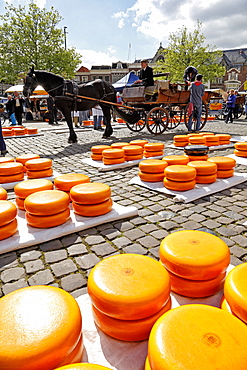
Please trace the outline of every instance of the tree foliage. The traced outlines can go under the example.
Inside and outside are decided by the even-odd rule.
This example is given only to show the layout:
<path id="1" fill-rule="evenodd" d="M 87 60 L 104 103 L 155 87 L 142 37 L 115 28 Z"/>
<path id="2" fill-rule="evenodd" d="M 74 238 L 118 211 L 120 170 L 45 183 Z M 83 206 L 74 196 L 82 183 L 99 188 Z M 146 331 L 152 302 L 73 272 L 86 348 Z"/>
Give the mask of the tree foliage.
<path id="1" fill-rule="evenodd" d="M 158 61 L 156 69 L 156 72 L 170 72 L 169 79 L 173 82 L 183 82 L 183 78 L 184 70 L 189 66 L 197 67 L 198 73 L 202 73 L 204 81 L 211 81 L 216 77 L 222 77 L 225 73 L 225 69 L 219 63 L 220 57 L 222 56 L 222 52 L 213 47 L 208 44 L 204 47 L 205 37 L 201 31 L 202 24 L 198 21 L 196 26 L 193 32 L 189 32 L 185 26 L 184 26 L 176 32 L 169 35 L 169 42 L 168 46 L 164 51 L 164 61 Z"/>
<path id="2" fill-rule="evenodd" d="M 33 64 L 35 69 L 44 70 L 59 74 L 66 78 L 72 78 L 80 62 L 80 56 L 73 47 L 65 50 L 64 45 L 64 34 L 62 30 L 58 28 L 58 23 L 63 19 L 58 12 L 52 7 L 48 10 L 44 8 L 40 8 L 32 2 L 27 7 L 23 6 L 14 7 L 13 5 L 7 5 L 5 14 L 0 16 L 1 23 L 0 30 L 0 79 L 4 80 L 9 83 L 15 83 L 22 72 L 27 72 Z"/>

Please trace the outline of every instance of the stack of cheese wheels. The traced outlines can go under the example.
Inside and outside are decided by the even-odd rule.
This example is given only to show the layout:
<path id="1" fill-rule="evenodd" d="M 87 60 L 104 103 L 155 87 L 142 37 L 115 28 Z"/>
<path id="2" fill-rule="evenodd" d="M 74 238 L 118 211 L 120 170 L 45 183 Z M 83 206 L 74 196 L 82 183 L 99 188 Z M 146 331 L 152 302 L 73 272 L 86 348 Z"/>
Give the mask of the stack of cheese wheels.
<path id="1" fill-rule="evenodd" d="M 1 298 L 0 303 L 0 325 L 1 329 L 0 334 L 1 347 L 0 356 L 1 370 L 51 370 L 58 367 L 73 363 L 81 362 L 83 351 L 82 320 L 80 309 L 76 301 L 72 295 L 61 289 L 50 286 L 39 286 L 25 287 L 12 292 Z"/>
<path id="2" fill-rule="evenodd" d="M 27 134 L 30 135 L 38 134 L 38 129 L 37 128 L 33 128 L 29 127 L 31 128 L 27 128 Z"/>
<path id="3" fill-rule="evenodd" d="M 24 202 L 27 196 L 34 193 L 38 191 L 48 190 L 52 190 L 53 188 L 53 184 L 50 180 L 44 179 L 31 179 L 33 180 L 28 180 L 20 182 L 16 185 L 15 184 L 14 190 L 16 197 L 16 204 L 19 209 L 25 211 Z"/>
<path id="4" fill-rule="evenodd" d="M 202 135 L 200 136 L 193 136 L 189 137 L 188 141 L 189 143 L 189 145 L 206 145 L 206 137 Z"/>
<path id="5" fill-rule="evenodd" d="M 234 175 L 234 167 L 236 166 L 236 162 L 235 159 L 228 157 L 218 156 L 214 156 L 216 157 L 211 157 L 207 160 L 214 163 L 217 165 L 217 178 L 226 178 L 230 177 Z"/>
<path id="6" fill-rule="evenodd" d="M 231 135 L 227 134 L 217 134 L 214 136 L 219 138 L 219 145 L 223 145 L 230 144 Z"/>
<path id="7" fill-rule="evenodd" d="M 179 147 L 184 147 L 188 145 L 188 136 L 186 135 L 175 135 L 173 138 L 173 142 L 174 146 Z"/>
<path id="8" fill-rule="evenodd" d="M 185 155 L 189 160 L 190 161 L 207 160 L 208 158 L 208 153 L 209 149 L 207 146 L 199 145 L 189 145 L 191 146 L 186 146 L 184 149 Z"/>
<path id="9" fill-rule="evenodd" d="M 158 182 L 163 181 L 164 177 L 164 171 L 168 164 L 167 162 L 163 160 L 153 159 L 146 159 L 148 160 L 144 160 L 139 163 L 139 170 L 138 174 L 140 178 L 142 181 L 151 182 Z"/>
<path id="10" fill-rule="evenodd" d="M 168 189 L 178 191 L 185 191 L 190 190 L 194 188 L 196 184 L 196 171 L 194 168 L 190 167 L 187 165 L 171 165 L 165 168 L 165 176 L 163 182 L 164 186 Z"/>
<path id="11" fill-rule="evenodd" d="M 103 150 L 111 148 L 111 146 L 107 145 L 96 145 L 91 147 L 91 158 L 96 161 L 102 161 L 102 154 Z"/>
<path id="12" fill-rule="evenodd" d="M 90 182 L 90 178 L 86 175 L 78 173 L 70 173 L 68 174 L 60 175 L 54 179 L 54 185 L 57 190 L 60 190 L 66 192 L 70 197 L 70 191 L 73 186 L 81 184 Z"/>
<path id="13" fill-rule="evenodd" d="M 164 143 L 149 143 L 144 145 L 144 150 L 143 154 L 145 158 L 147 158 L 159 156 L 163 156 L 164 152 Z"/>
<path id="14" fill-rule="evenodd" d="M 70 197 L 72 201 L 72 205 L 75 213 L 86 217 L 90 217 L 99 216 L 107 213 L 112 210 L 113 203 L 111 197 L 111 191 L 110 187 L 106 184 L 100 183 L 85 183 L 83 184 L 77 185 L 71 188 L 70 193 Z"/>
<path id="15" fill-rule="evenodd" d="M 230 312 L 241 320 L 247 325 L 247 286 L 246 282 L 247 270 L 247 263 L 243 263 L 233 268 L 229 273 L 226 278 L 224 286 L 224 290 L 225 304 L 229 306 Z M 223 305 L 224 307 L 224 302 Z"/>
<path id="16" fill-rule="evenodd" d="M 11 127 L 3 127 L 2 130 L 3 137 L 9 137 L 13 136 L 13 131 Z"/>
<path id="17" fill-rule="evenodd" d="M 24 177 L 23 169 L 23 165 L 21 163 L 13 162 L 7 162 L 5 163 L 1 163 L 0 166 L 0 183 L 9 183 L 22 181 Z"/>
<path id="18" fill-rule="evenodd" d="M 105 259 L 98 263 L 92 270 L 89 275 L 88 284 L 88 290 L 92 303 L 94 319 L 98 327 L 107 334 L 117 339 L 125 341 L 139 341 L 147 339 L 154 322 L 165 312 L 171 308 L 170 287 L 170 280 L 169 275 L 159 262 L 149 257 L 135 254 L 119 254 Z"/>
<path id="19" fill-rule="evenodd" d="M 219 144 L 219 137 L 218 137 L 215 135 L 204 135 L 204 136 L 206 139 L 206 144 L 208 147 L 213 146 L 218 146 Z"/>
<path id="20" fill-rule="evenodd" d="M 131 141 L 130 140 L 129 144 L 132 145 L 142 146 L 144 149 L 144 145 L 147 144 L 148 144 L 148 140 L 142 139 L 136 139 Z"/>
<path id="21" fill-rule="evenodd" d="M 198 369 L 203 370 L 216 369 L 233 370 L 231 369 L 245 370 L 247 361 L 247 327 L 241 321 L 218 308 L 201 304 L 191 304 L 178 307 L 169 311 L 157 320 L 151 331 L 148 343 L 148 367 L 144 369 L 159 370 L 171 370 L 180 369 L 187 370 Z"/>
<path id="22" fill-rule="evenodd" d="M 169 273 L 171 280 L 171 290 L 180 295 L 190 297 L 206 297 L 214 294 L 223 288 L 227 268 L 230 261 L 230 255 L 228 247 L 225 242 L 216 236 L 202 231 L 188 230 L 183 231 L 178 231 L 170 234 L 162 240 L 159 253 L 161 262 Z"/>
<path id="23" fill-rule="evenodd" d="M 0 187 L 0 200 L 7 200 L 8 195 L 6 190 L 4 188 Z"/>
<path id="24" fill-rule="evenodd" d="M 125 146 L 131 145 L 127 142 L 119 142 L 111 144 L 111 148 L 116 149 L 121 149 Z"/>
<path id="25" fill-rule="evenodd" d="M 6 200 L 0 200 L 0 240 L 2 240 L 14 235 L 17 230 L 17 222 L 16 218 L 17 212 L 17 208 L 14 203 L 11 202 Z M 1 365 L 1 360 L 0 363 Z"/>
<path id="26" fill-rule="evenodd" d="M 102 160 L 105 165 L 110 165 L 124 163 L 125 161 L 125 153 L 123 149 L 111 148 L 109 149 L 107 149 L 103 150 L 102 155 Z"/>
<path id="27" fill-rule="evenodd" d="M 18 162 L 22 163 L 24 167 L 23 166 L 23 171 L 26 172 L 26 169 L 25 164 L 28 160 L 35 159 L 41 158 L 40 157 L 40 155 L 32 153 L 26 153 L 28 154 L 23 154 L 18 156 L 15 158 L 16 162 Z"/>
<path id="28" fill-rule="evenodd" d="M 3 163 L 11 162 L 15 162 L 14 158 L 10 157 L 0 157 L 0 164 Z"/>
<path id="29" fill-rule="evenodd" d="M 22 127 L 18 126 L 20 127 L 15 127 L 13 128 L 13 132 L 14 136 L 21 136 L 25 135 L 25 129 L 26 128 Z"/>
<path id="30" fill-rule="evenodd" d="M 124 149 L 125 161 L 129 161 L 138 160 L 143 158 L 143 147 L 141 146 L 133 145 L 130 145 L 122 147 L 123 151 Z"/>
<path id="31" fill-rule="evenodd" d="M 54 227 L 62 224 L 66 222 L 70 217 L 70 207 L 69 209 L 70 200 L 69 196 L 65 192 L 58 190 L 44 190 L 33 193 L 26 197 L 24 201 L 24 207 L 26 211 L 25 215 L 28 225 L 38 228 L 45 228 Z"/>
<path id="32" fill-rule="evenodd" d="M 188 163 L 188 166 L 192 167 L 196 169 L 196 183 L 209 184 L 215 182 L 217 178 L 217 166 L 215 163 L 207 161 L 192 161 Z"/>
<path id="33" fill-rule="evenodd" d="M 25 164 L 25 165 L 27 172 L 27 177 L 30 179 L 34 179 L 38 178 L 49 177 L 53 175 L 52 164 L 52 160 L 48 158 L 36 158 L 38 159 L 34 159 L 28 160 Z"/>
<path id="34" fill-rule="evenodd" d="M 239 157 L 243 157 L 247 158 L 247 142 L 236 142 L 234 145 L 234 154 Z"/>
<path id="35" fill-rule="evenodd" d="M 111 370 L 110 368 L 95 364 L 85 363 L 76 363 L 78 364 L 73 364 L 61 367 L 60 367 L 53 370 Z"/>
<path id="36" fill-rule="evenodd" d="M 168 155 L 166 156 L 165 156 L 161 159 L 164 160 L 169 166 L 172 165 L 184 165 L 188 164 L 189 160 L 187 156 L 183 155 Z"/>

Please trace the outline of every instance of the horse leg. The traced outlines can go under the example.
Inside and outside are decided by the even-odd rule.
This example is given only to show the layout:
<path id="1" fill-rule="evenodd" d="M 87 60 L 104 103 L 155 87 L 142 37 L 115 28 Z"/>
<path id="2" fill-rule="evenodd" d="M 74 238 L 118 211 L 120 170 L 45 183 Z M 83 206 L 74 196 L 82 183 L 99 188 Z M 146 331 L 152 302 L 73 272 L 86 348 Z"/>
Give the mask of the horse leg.
<path id="1" fill-rule="evenodd" d="M 111 136 L 113 132 L 113 130 L 111 124 L 111 117 L 110 108 L 103 106 L 102 109 L 104 114 L 106 127 L 104 132 L 103 134 L 103 138 L 107 138 Z"/>
<path id="2" fill-rule="evenodd" d="M 70 132 L 68 140 L 69 143 L 76 143 L 77 141 L 77 136 L 74 130 L 73 125 L 71 114 L 71 110 L 67 109 L 66 109 L 62 111 L 62 112 L 64 116 L 68 126 Z"/>

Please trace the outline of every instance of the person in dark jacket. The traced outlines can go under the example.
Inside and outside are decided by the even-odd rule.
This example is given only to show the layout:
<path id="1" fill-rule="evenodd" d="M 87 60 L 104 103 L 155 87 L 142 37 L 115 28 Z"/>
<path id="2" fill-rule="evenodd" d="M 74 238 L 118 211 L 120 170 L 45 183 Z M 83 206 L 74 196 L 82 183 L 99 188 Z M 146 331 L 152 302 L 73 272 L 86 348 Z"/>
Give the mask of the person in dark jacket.
<path id="1" fill-rule="evenodd" d="M 195 81 L 196 76 L 198 72 L 196 68 L 192 66 L 189 66 L 185 69 L 183 78 L 185 83 L 185 90 L 188 90 L 188 88 L 191 84 L 191 83 Z"/>
<path id="2" fill-rule="evenodd" d="M 227 115 L 225 121 L 227 124 L 229 120 L 231 124 L 233 121 L 233 112 L 235 107 L 236 97 L 236 96 L 233 89 L 231 89 L 229 94 L 228 97 L 226 104 L 227 104 Z"/>
<path id="3" fill-rule="evenodd" d="M 16 121 L 15 114 L 15 110 L 14 101 L 12 97 L 12 95 L 9 95 L 7 96 L 8 100 L 6 104 L 6 110 L 9 116 L 9 118 L 11 121 L 11 126 L 13 126 L 17 124 Z"/>
<path id="4" fill-rule="evenodd" d="M 21 125 L 22 127 L 22 122 L 23 108 L 25 101 L 24 99 L 20 97 L 18 92 L 16 90 L 14 93 L 14 101 L 15 115 L 18 125 Z"/>
<path id="5" fill-rule="evenodd" d="M 146 59 L 142 59 L 141 61 L 141 65 L 142 69 L 140 71 L 139 75 L 139 79 L 134 82 L 133 86 L 152 86 L 154 85 L 153 74 L 153 70 L 152 68 L 148 66 L 148 60 Z"/>

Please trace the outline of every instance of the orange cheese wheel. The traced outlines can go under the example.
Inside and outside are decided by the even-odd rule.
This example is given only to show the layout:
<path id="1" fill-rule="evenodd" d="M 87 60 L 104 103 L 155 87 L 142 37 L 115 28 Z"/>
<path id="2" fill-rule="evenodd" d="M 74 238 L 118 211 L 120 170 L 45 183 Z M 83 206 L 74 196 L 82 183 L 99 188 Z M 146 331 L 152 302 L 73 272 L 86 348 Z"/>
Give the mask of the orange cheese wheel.
<path id="1" fill-rule="evenodd" d="M 91 147 L 91 152 L 94 154 L 102 154 L 103 150 L 108 149 L 109 149 L 112 147 L 108 145 L 96 145 Z"/>
<path id="2" fill-rule="evenodd" d="M 217 173 L 217 178 L 225 178 L 232 177 L 234 174 L 234 169 L 231 169 L 227 170 L 218 170 Z"/>
<path id="3" fill-rule="evenodd" d="M 62 224 L 69 220 L 70 216 L 70 209 L 69 207 L 64 210 L 56 214 L 47 215 L 45 216 L 35 215 L 28 212 L 25 213 L 25 217 L 28 224 L 33 227 L 38 228 L 48 228 L 57 226 Z M 25 200 L 24 202 L 24 208 L 25 206 Z"/>
<path id="4" fill-rule="evenodd" d="M 207 161 L 193 161 L 187 164 L 189 166 L 196 169 L 196 175 L 211 175 L 216 173 L 217 171 L 217 166 L 215 163 Z"/>
<path id="5" fill-rule="evenodd" d="M 25 200 L 24 204 L 26 211 L 33 215 L 44 216 L 53 215 L 63 211 L 67 209 L 69 205 L 70 201 L 69 196 L 65 192 L 58 190 L 46 190 L 42 191 L 39 191 L 29 195 Z"/>
<path id="6" fill-rule="evenodd" d="M 184 147 L 188 145 L 188 141 L 182 141 L 184 142 L 180 141 L 182 142 L 173 142 L 173 145 L 176 147 Z"/>
<path id="7" fill-rule="evenodd" d="M 14 158 L 8 157 L 0 157 L 0 164 L 8 162 L 14 162 Z"/>
<path id="8" fill-rule="evenodd" d="M 167 166 L 168 165 L 166 161 L 164 160 L 155 159 L 153 160 L 149 159 L 151 160 L 144 160 L 139 163 L 139 167 L 140 171 L 147 173 L 152 173 L 150 174 L 158 173 L 162 173 Z"/>
<path id="9" fill-rule="evenodd" d="M 242 157 L 246 158 L 247 156 L 247 150 L 240 150 L 234 149 L 234 154 L 239 157 Z"/>
<path id="10" fill-rule="evenodd" d="M 50 180 L 44 179 L 32 179 L 34 180 L 29 180 L 23 181 L 15 185 L 14 189 L 15 195 L 19 197 L 24 199 L 29 195 L 35 192 L 45 190 L 52 190 L 53 188 L 53 184 Z"/>
<path id="11" fill-rule="evenodd" d="M 111 197 L 111 189 L 107 184 L 99 183 L 95 183 L 97 182 L 93 183 L 87 183 L 74 186 L 70 191 L 72 201 L 77 203 L 82 204 L 88 205 L 101 203 L 107 200 Z"/>
<path id="12" fill-rule="evenodd" d="M 38 179 L 47 177 L 51 177 L 53 175 L 53 171 L 52 168 L 49 169 L 37 171 L 31 170 L 27 170 L 26 172 L 28 179 Z"/>
<path id="13" fill-rule="evenodd" d="M 0 165 L 0 176 L 10 176 L 22 173 L 23 171 L 23 166 L 21 163 L 13 162 L 6 162 L 1 164 Z"/>
<path id="14" fill-rule="evenodd" d="M 206 145 L 209 147 L 214 146 L 218 146 L 219 145 L 219 141 L 215 142 L 206 142 Z"/>
<path id="15" fill-rule="evenodd" d="M 17 161 L 15 162 L 19 162 L 23 164 L 24 166 L 27 161 L 32 159 L 36 159 L 40 158 L 40 155 L 31 153 L 26 153 L 28 154 L 23 154 L 19 156 L 17 156 L 15 160 Z"/>
<path id="16" fill-rule="evenodd" d="M 148 144 L 148 140 L 142 139 L 135 139 L 137 140 L 133 140 L 128 143 L 131 145 L 135 145 L 139 146 L 144 147 L 145 144 Z"/>
<path id="17" fill-rule="evenodd" d="M 122 149 L 118 149 L 110 148 L 112 149 L 107 149 L 103 150 L 102 154 L 103 156 L 103 158 L 107 158 L 111 159 L 118 158 L 123 158 L 124 156 L 124 150 Z"/>
<path id="18" fill-rule="evenodd" d="M 26 161 L 25 166 L 28 171 L 38 171 L 50 169 L 52 166 L 52 160 L 48 158 L 35 158 L 37 159 L 33 159 Z"/>
<path id="19" fill-rule="evenodd" d="M 191 280 L 183 278 L 169 272 L 169 274 L 171 281 L 171 291 L 183 296 L 195 298 L 205 297 L 213 295 L 220 291 L 223 288 L 225 280 L 226 272 L 222 273 L 214 279 L 206 280 Z"/>
<path id="20" fill-rule="evenodd" d="M 218 308 L 201 304 L 188 304 L 168 311 L 157 320 L 151 331 L 148 344 L 148 354 L 151 370 L 198 369 L 203 370 L 216 369 L 233 370 L 231 369 L 245 370 L 247 361 L 247 327 L 240 320 Z"/>
<path id="21" fill-rule="evenodd" d="M 67 366 L 67 364 L 71 364 L 80 362 L 82 360 L 83 354 L 84 345 L 83 342 L 83 338 L 82 333 L 80 337 L 80 338 L 72 352 L 58 365 L 59 367 L 59 368 L 63 366 Z"/>
<path id="22" fill-rule="evenodd" d="M 162 156 L 164 155 L 163 149 L 162 151 L 145 151 L 144 149 L 143 156 L 146 158 L 152 158 Z"/>
<path id="23" fill-rule="evenodd" d="M 60 175 L 54 179 L 54 184 L 57 189 L 60 190 L 64 191 L 69 192 L 72 187 L 83 183 L 88 183 L 90 182 L 90 178 L 86 175 L 78 173 L 70 173 L 68 174 Z"/>
<path id="24" fill-rule="evenodd" d="M 14 221 L 9 222 L 9 223 L 2 226 L 0 226 L 0 240 L 3 240 L 7 238 L 12 236 L 13 235 L 17 232 L 18 224 L 16 219 L 12 220 Z M 1 354 L 0 357 L 1 359 Z M 2 370 L 2 367 L 1 368 Z"/>
<path id="25" fill-rule="evenodd" d="M 228 157 L 218 156 L 214 156 L 216 157 L 210 157 L 208 160 L 208 161 L 213 162 L 217 164 L 217 169 L 220 170 L 229 170 L 236 166 L 236 162 L 235 159 Z"/>
<path id="26" fill-rule="evenodd" d="M 181 181 L 185 182 L 186 181 L 190 181 L 194 180 L 196 176 L 196 172 L 195 168 L 193 168 L 187 165 L 172 165 L 165 168 L 165 176 L 168 180 L 177 181 Z"/>
<path id="27" fill-rule="evenodd" d="M 25 198 L 21 198 L 17 196 L 16 197 L 15 201 L 18 208 L 19 209 L 25 211 L 25 207 L 24 204 Z"/>
<path id="28" fill-rule="evenodd" d="M 17 209 L 14 203 L 11 202 L 6 200 L 0 200 L 0 226 L 2 226 L 9 223 L 14 220 L 17 215 Z"/>
<path id="29" fill-rule="evenodd" d="M 102 161 L 103 156 L 101 154 L 97 154 L 91 153 L 91 155 L 90 156 L 92 160 L 98 161 Z"/>
<path id="30" fill-rule="evenodd" d="M 163 151 L 165 146 L 164 147 L 164 143 L 148 143 L 144 145 L 144 148 L 146 152 L 152 151 L 150 152 L 156 152 Z"/>
<path id="31" fill-rule="evenodd" d="M 193 137 L 201 137 L 204 135 L 201 133 L 189 133 L 191 134 L 187 134 L 187 136 L 188 138 Z"/>
<path id="32" fill-rule="evenodd" d="M 191 190 L 195 187 L 196 183 L 196 180 L 186 181 L 176 181 L 170 180 L 165 177 L 164 176 L 163 183 L 164 187 L 165 187 L 170 190 L 177 191 L 186 191 Z"/>
<path id="33" fill-rule="evenodd" d="M 169 166 L 172 165 L 184 165 L 188 164 L 189 160 L 187 156 L 183 155 L 168 155 L 163 157 L 162 160 L 167 162 Z"/>
<path id="34" fill-rule="evenodd" d="M 34 286 L 17 290 L 4 296 L 0 301 L 0 326 L 3 330 L 0 331 L 1 350 L 0 355 L 1 370 L 27 370 L 34 369 L 38 370 L 53 369 L 57 367 L 69 357 L 81 339 L 82 321 L 79 307 L 73 296 L 61 289 L 49 286 Z"/>
<path id="35" fill-rule="evenodd" d="M 140 171 L 139 170 L 138 175 L 142 181 L 149 182 L 162 182 L 164 178 L 164 172 L 158 173 L 146 173 L 142 171 Z"/>
<path id="36" fill-rule="evenodd" d="M 219 140 L 219 145 L 225 145 L 230 144 L 230 141 L 224 140 Z"/>
<path id="37" fill-rule="evenodd" d="M 34 134 L 38 134 L 38 129 L 36 128 L 27 128 L 27 134 L 29 135 Z"/>
<path id="38" fill-rule="evenodd" d="M 72 202 L 73 209 L 75 213 L 85 217 L 93 217 L 103 215 L 110 212 L 112 210 L 113 202 L 111 198 L 109 198 L 103 202 L 96 204 L 79 204 L 81 203 Z"/>
<path id="39" fill-rule="evenodd" d="M 15 136 L 24 135 L 25 135 L 25 129 L 23 128 L 13 128 L 13 132 Z"/>
<path id="40" fill-rule="evenodd" d="M 238 150 L 247 151 L 247 142 L 237 142 L 234 144 L 234 148 Z"/>
<path id="41" fill-rule="evenodd" d="M 171 308 L 171 298 L 169 298 L 166 304 L 159 311 L 152 315 L 142 319 L 132 320 L 122 320 L 111 317 L 103 313 L 96 308 L 92 304 L 92 309 L 95 323 L 103 332 L 112 337 L 119 340 L 126 341 L 140 341 L 147 340 L 149 336 L 151 330 L 153 326 L 157 319 Z"/>
<path id="42" fill-rule="evenodd" d="M 214 136 L 215 134 L 211 132 L 202 132 L 200 133 L 204 136 L 207 135 L 210 136 L 208 135 Z"/>
<path id="43" fill-rule="evenodd" d="M 184 231 L 178 231 L 170 234 L 162 240 L 159 253 L 161 261 L 166 268 L 168 270 L 174 274 L 187 279 L 196 280 L 210 280 L 215 278 L 226 271 L 230 261 L 230 255 L 228 247 L 225 242 L 218 237 L 206 232 L 194 230 L 186 230 Z"/>
<path id="44" fill-rule="evenodd" d="M 91 270 L 88 280 L 88 292 L 94 306 L 100 311 L 109 316 L 122 320 L 138 320 L 152 315 L 158 312 L 166 304 L 170 294 L 170 279 L 168 273 L 158 261 L 146 256 L 134 254 L 119 254 L 106 258 L 101 261 Z"/>
<path id="45" fill-rule="evenodd" d="M 199 145 L 206 145 L 206 138 L 203 136 L 199 137 L 190 137 L 189 140 L 189 144 L 196 145 L 194 144 Z"/>
<path id="46" fill-rule="evenodd" d="M 0 183 L 10 183 L 22 181 L 24 178 L 24 174 L 23 172 L 18 174 L 12 175 L 0 176 Z"/>
<path id="47" fill-rule="evenodd" d="M 111 144 L 111 148 L 117 149 L 121 149 L 125 146 L 129 146 L 131 144 L 127 142 L 118 142 L 116 143 Z"/>
<path id="48" fill-rule="evenodd" d="M 6 190 L 4 188 L 0 187 L 0 200 L 7 200 L 8 194 Z"/>
<path id="49" fill-rule="evenodd" d="M 10 131 L 8 131 L 2 130 L 2 133 L 3 137 L 9 137 L 13 136 L 13 134 L 12 130 Z"/>
<path id="50" fill-rule="evenodd" d="M 194 156 L 196 155 L 192 156 L 194 155 L 183 155 L 187 157 L 188 157 L 190 163 L 192 161 L 196 161 L 200 160 L 198 161 L 206 160 L 208 159 L 208 155 Z"/>
<path id="51" fill-rule="evenodd" d="M 109 165 L 120 164 L 125 162 L 125 157 L 118 158 L 114 158 L 110 159 L 111 158 L 104 158 L 103 156 L 102 160 L 105 165 Z"/>
<path id="52" fill-rule="evenodd" d="M 220 141 L 230 141 L 231 137 L 231 135 L 227 134 L 216 134 L 215 137 L 218 137 Z"/>
<path id="53" fill-rule="evenodd" d="M 227 276 L 224 287 L 224 295 L 226 300 L 230 307 L 232 312 L 243 321 L 247 324 L 247 286 L 246 282 L 247 266 L 247 262 L 234 267 Z"/>
<path id="54" fill-rule="evenodd" d="M 210 175 L 197 175 L 195 181 L 196 179 L 196 183 L 203 184 L 209 184 L 215 182 L 217 178 L 217 173 Z"/>
<path id="55" fill-rule="evenodd" d="M 142 154 L 143 152 L 143 147 L 135 145 L 130 145 L 126 146 L 122 147 L 122 148 L 124 151 L 125 156 L 134 155 Z"/>
<path id="56" fill-rule="evenodd" d="M 130 161 L 139 160 L 143 158 L 143 154 L 138 154 L 136 155 L 125 155 L 125 161 Z"/>
<path id="57" fill-rule="evenodd" d="M 215 142 L 219 141 L 219 138 L 214 135 L 204 135 L 206 134 L 202 135 L 205 137 L 207 142 L 214 142 L 217 141 Z"/>
<path id="58" fill-rule="evenodd" d="M 187 142 L 188 144 L 188 136 L 186 135 L 175 135 L 173 138 L 174 142 Z"/>
<path id="59" fill-rule="evenodd" d="M 54 369 L 55 370 L 111 370 L 110 368 L 95 364 L 85 363 L 75 363 L 73 364 L 72 364 L 61 367 Z"/>

